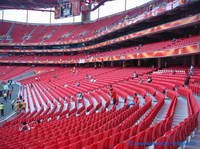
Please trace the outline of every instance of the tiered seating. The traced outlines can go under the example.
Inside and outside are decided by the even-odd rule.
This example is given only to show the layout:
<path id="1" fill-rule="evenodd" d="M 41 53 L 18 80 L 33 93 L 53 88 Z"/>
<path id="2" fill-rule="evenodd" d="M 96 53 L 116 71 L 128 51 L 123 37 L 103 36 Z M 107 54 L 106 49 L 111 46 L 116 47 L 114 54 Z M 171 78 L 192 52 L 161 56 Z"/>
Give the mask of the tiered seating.
<path id="1" fill-rule="evenodd" d="M 0 66 L 0 80 L 6 81 L 12 78 L 22 74 L 26 72 L 28 72 L 28 70 L 32 67 L 26 66 L 19 67 L 15 66 Z"/>
<path id="2" fill-rule="evenodd" d="M 35 27 L 33 25 L 21 24 L 16 24 L 13 29 L 11 33 L 12 38 L 14 43 L 19 43 L 23 41 L 24 41 L 24 36 L 28 36 L 32 31 Z"/>
<path id="3" fill-rule="evenodd" d="M 194 37 L 186 38 L 182 38 L 175 40 L 177 41 L 172 40 L 147 44 L 140 46 L 136 46 L 128 48 L 119 49 L 105 52 L 92 53 L 89 55 L 83 53 L 76 55 L 72 55 L 48 56 L 13 56 L 0 58 L 0 60 L 14 60 L 26 62 L 27 61 L 36 61 L 34 62 L 41 61 L 55 61 L 74 60 L 86 59 L 102 57 L 115 56 L 121 56 L 131 54 L 148 52 L 164 50 L 170 50 L 168 49 L 183 47 L 188 45 L 192 45 L 198 43 L 199 43 L 200 37 L 200 36 L 192 36 Z"/>
<path id="4" fill-rule="evenodd" d="M 163 0 L 161 1 L 157 1 L 149 3 L 140 7 L 135 8 L 125 12 L 107 17 L 92 23 L 84 24 L 65 25 L 60 26 L 58 25 L 47 26 L 41 25 L 31 25 L 29 26 L 21 24 L 16 24 L 12 37 L 13 39 L 13 43 L 20 44 L 21 40 L 22 39 L 24 35 L 31 34 L 31 38 L 25 41 L 24 44 L 28 43 L 33 44 L 37 44 L 41 42 L 41 40 L 45 43 L 51 43 L 67 41 L 80 42 L 86 40 L 84 39 L 89 40 L 91 39 L 113 31 L 131 24 L 135 23 L 134 19 L 140 21 L 142 20 L 138 18 L 142 18 L 144 19 L 148 18 L 147 16 L 143 16 L 143 14 L 151 13 L 149 15 L 151 18 L 154 11 L 155 10 L 151 10 L 149 6 L 153 4 L 156 9 L 160 6 L 164 10 L 166 9 L 166 5 L 162 5 L 168 3 L 174 2 L 174 0 Z M 6 23 L 3 22 L 3 26 L 5 26 L 5 31 L 4 36 L 8 29 L 7 24 L 8 24 L 9 27 L 11 23 Z M 23 30 L 20 29 L 21 33 L 18 34 L 18 38 L 14 32 L 20 28 L 23 28 Z M 67 32 L 71 33 L 72 35 L 66 38 L 62 38 L 64 34 L 68 33 Z M 45 39 L 47 40 L 43 40 L 44 38 L 42 37 L 52 33 L 52 37 Z M 81 36 L 79 35 L 84 32 L 89 32 Z M 50 31 L 55 30 L 54 34 Z M 22 27 L 19 26 L 21 25 Z"/>
<path id="5" fill-rule="evenodd" d="M 141 53 L 145 52 L 154 51 L 167 50 L 171 48 L 184 47 L 185 45 L 196 44 L 194 43 L 199 43 L 200 36 L 193 36 L 195 37 L 187 38 L 182 38 L 178 39 L 175 41 L 171 40 L 167 41 L 159 42 L 148 44 L 147 44 L 140 46 L 141 45 L 128 48 L 115 50 L 101 53 L 98 54 L 99 57 L 106 56 L 118 56 L 130 54 L 137 53 Z"/>
<path id="6" fill-rule="evenodd" d="M 156 140 L 156 143 L 155 148 L 158 149 L 164 148 L 165 144 L 170 144 L 171 147 L 176 148 L 182 144 L 184 143 L 182 142 L 188 139 L 190 140 L 193 131 L 194 131 L 198 124 L 198 120 L 199 108 L 197 103 L 193 96 L 191 91 L 187 89 L 182 88 L 178 90 L 179 93 L 187 98 L 188 104 L 188 112 L 189 116 L 181 123 L 169 131 L 163 136 Z M 161 146 L 157 144 L 159 144 L 164 144 Z M 179 142 L 180 143 L 175 143 L 175 142 Z"/>
<path id="7" fill-rule="evenodd" d="M 36 26 L 34 30 L 31 35 L 32 37 L 24 42 L 25 43 L 29 42 L 30 43 L 40 43 L 40 40 L 41 42 L 43 35 L 44 37 L 45 31 L 46 26 L 44 25 L 39 25 L 41 26 Z"/>
<path id="8" fill-rule="evenodd" d="M 67 38 L 63 35 L 71 36 L 74 30 L 78 28 L 78 25 L 59 25 L 61 26 L 57 26 L 57 30 L 56 31 L 51 38 L 50 38 L 46 40 L 45 41 L 45 42 L 50 43 L 57 41 L 60 41 L 61 42 L 65 40 Z"/>
<path id="9" fill-rule="evenodd" d="M 151 74 L 153 81 L 149 83 L 138 81 L 141 79 L 146 79 L 150 72 L 155 70 L 151 68 L 103 68 L 99 69 L 85 68 L 63 68 L 55 67 L 37 75 L 20 81 L 22 85 L 20 92 L 26 101 L 28 105 L 25 113 L 20 115 L 15 119 L 4 124 L 0 129 L 1 137 L 0 148 L 19 148 L 64 149 L 110 149 L 112 148 L 121 149 L 144 148 L 153 144 L 155 148 L 165 148 L 167 145 L 155 145 L 164 142 L 168 142 L 167 147 L 174 147 L 170 142 L 176 142 L 184 141 L 191 133 L 197 125 L 197 119 L 199 108 L 190 89 L 182 87 L 182 83 L 176 84 L 177 80 L 181 80 L 184 74 L 182 73 L 184 68 L 179 68 L 175 77 L 169 72 L 173 69 L 156 71 Z M 179 104 L 179 95 L 183 96 L 187 99 L 188 113 L 188 117 L 182 123 L 181 120 L 177 126 L 173 125 L 177 102 Z M 117 94 L 118 102 L 116 106 L 111 106 L 107 86 L 112 84 Z M 32 128 L 30 131 L 19 132 L 19 123 L 24 121 L 28 122 Z M 167 101 L 171 100 L 167 110 L 163 115 L 163 119 L 154 121 Z M 78 104 L 75 95 L 79 92 L 84 93 L 84 99 Z M 97 79 L 96 83 L 89 82 L 85 77 L 86 73 Z M 139 73 L 139 78 L 132 79 L 130 76 L 134 72 Z M 127 106 L 129 100 L 133 100 L 135 103 L 131 108 Z M 80 87 L 74 86 L 74 82 L 80 82 Z M 40 68 L 38 66 L 37 70 L 44 70 L 46 67 Z M 67 88 L 63 87 L 65 83 L 69 84 Z M 36 120 L 42 120 L 42 123 L 37 123 Z M 166 79 L 170 80 L 168 85 Z M 175 144 L 176 148 L 180 144 Z M 9 137 L 14 134 L 14 137 Z"/>
<path id="10" fill-rule="evenodd" d="M 11 139 L 7 145 L 4 145 L 4 147 L 8 146 L 12 148 L 19 144 L 16 142 L 22 142 L 20 146 L 17 147 L 21 148 L 26 147 L 30 147 L 30 145 L 34 148 L 70 148 L 75 148 L 75 147 L 80 141 L 82 142 L 81 146 L 84 146 L 93 142 L 95 140 L 93 139 L 89 142 L 85 136 L 93 138 L 95 134 L 96 135 L 96 139 L 100 139 L 104 136 L 108 135 L 112 132 L 111 128 L 113 128 L 127 117 L 138 108 L 134 107 L 129 109 L 123 108 L 118 111 L 112 111 L 85 116 L 77 117 L 72 117 L 68 119 L 62 119 L 49 122 L 43 122 L 39 128 L 37 124 L 33 130 L 24 134 L 18 132 L 17 127 L 17 126 L 12 130 L 7 130 L 8 132 L 17 134 Z M 5 139 L 5 142 L 8 138 L 9 137 L 5 134 L 0 137 Z M 43 143 L 38 144 L 36 140 L 41 140 Z M 32 136 L 30 141 L 30 135 Z M 117 115 L 117 117 L 113 116 Z M 72 137 L 67 137 L 70 136 Z M 99 137 L 102 136 L 101 138 Z"/>
<path id="11" fill-rule="evenodd" d="M 0 36 L 6 35 L 8 30 L 9 30 L 9 29 L 11 25 L 11 23 L 5 22 L 0 22 L 1 29 L 0 32 Z"/>

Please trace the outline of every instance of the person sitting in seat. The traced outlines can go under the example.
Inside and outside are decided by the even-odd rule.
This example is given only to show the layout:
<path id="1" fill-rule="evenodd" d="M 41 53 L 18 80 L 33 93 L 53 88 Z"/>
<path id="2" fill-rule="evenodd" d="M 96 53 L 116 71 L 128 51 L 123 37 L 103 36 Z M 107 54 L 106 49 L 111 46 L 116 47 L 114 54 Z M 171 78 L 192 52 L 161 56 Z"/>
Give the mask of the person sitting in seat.
<path id="1" fill-rule="evenodd" d="M 152 78 L 149 76 L 148 75 L 147 82 L 150 83 L 152 82 Z"/>
<path id="2" fill-rule="evenodd" d="M 77 98 L 79 99 L 83 99 L 83 93 L 77 93 Z"/>
<path id="3" fill-rule="evenodd" d="M 132 79 L 133 79 L 138 77 L 138 75 L 135 71 L 132 75 Z"/>
<path id="4" fill-rule="evenodd" d="M 139 80 L 140 85 L 141 84 L 145 81 L 144 80 L 143 81 L 141 77 Z"/>
<path id="5" fill-rule="evenodd" d="M 35 81 L 38 81 L 38 78 L 36 76 Z"/>
<path id="6" fill-rule="evenodd" d="M 133 107 L 131 106 L 135 105 L 135 102 L 132 100 L 128 100 L 128 107 Z"/>
<path id="7" fill-rule="evenodd" d="M 64 86 L 64 88 L 67 88 L 68 86 L 69 85 L 65 83 Z"/>
<path id="8" fill-rule="evenodd" d="M 86 74 L 85 79 L 87 79 L 85 80 L 90 79 L 90 75 Z"/>
<path id="9" fill-rule="evenodd" d="M 80 82 L 76 82 L 75 85 L 75 86 L 79 87 L 80 86 Z"/>
<path id="10" fill-rule="evenodd" d="M 92 83 L 95 83 L 96 81 L 97 80 L 93 78 L 89 81 Z"/>
<path id="11" fill-rule="evenodd" d="M 27 122 L 22 122 L 20 127 L 19 130 L 19 131 L 23 131 L 30 130 L 31 129 L 29 125 L 28 126 Z"/>

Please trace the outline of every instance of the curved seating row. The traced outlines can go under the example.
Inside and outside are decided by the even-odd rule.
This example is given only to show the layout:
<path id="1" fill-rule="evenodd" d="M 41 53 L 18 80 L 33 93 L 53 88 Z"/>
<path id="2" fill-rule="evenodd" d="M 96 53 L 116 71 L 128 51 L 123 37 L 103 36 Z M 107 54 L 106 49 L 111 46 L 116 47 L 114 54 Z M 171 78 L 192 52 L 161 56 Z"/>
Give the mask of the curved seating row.
<path id="1" fill-rule="evenodd" d="M 28 107 L 26 113 L 22 114 L 12 121 L 5 123 L 0 130 L 1 134 L 0 139 L 0 148 L 18 148 L 22 149 L 26 148 L 51 149 L 105 149 L 114 148 L 119 149 L 144 148 L 152 145 L 156 148 L 175 148 L 181 145 L 172 143 L 177 142 L 185 141 L 197 125 L 197 117 L 199 112 L 199 108 L 193 95 L 192 91 L 188 88 L 183 87 L 183 84 L 176 84 L 177 77 L 184 77 L 178 73 L 176 77 L 171 77 L 175 74 L 167 74 L 163 73 L 163 79 L 160 79 L 162 74 L 159 74 L 160 78 L 156 79 L 156 73 L 149 74 L 153 69 L 144 68 L 140 69 L 134 68 L 112 68 L 94 69 L 92 72 L 90 68 L 77 68 L 78 74 L 69 71 L 69 69 L 63 68 L 65 70 L 47 72 L 20 81 L 23 86 L 20 91 L 23 96 L 28 98 Z M 186 97 L 188 109 L 188 115 L 182 123 L 181 120 L 177 126 L 172 125 L 180 95 Z M 112 85 L 117 94 L 118 103 L 115 107 L 110 105 L 110 101 L 109 92 L 107 86 Z M 171 100 L 167 110 L 163 115 L 163 120 L 154 121 L 160 112 L 166 100 Z M 20 122 L 27 121 L 31 125 L 32 129 L 28 131 L 20 132 L 19 130 Z M 90 71 L 92 75 L 98 81 L 95 83 L 88 82 L 84 76 Z M 75 94 L 79 92 L 84 92 L 84 99 L 78 104 Z M 151 83 L 142 82 L 141 84 L 140 79 L 146 79 L 148 74 L 154 78 Z M 139 77 L 134 79 L 130 77 L 132 73 L 138 71 Z M 128 106 L 128 100 L 132 100 L 136 103 L 131 107 Z M 64 79 L 70 87 L 66 91 L 62 84 L 65 84 Z M 80 81 L 80 86 L 76 88 L 73 84 L 77 81 Z M 172 80 L 168 85 L 166 80 L 170 78 Z M 42 120 L 42 123 L 37 123 L 36 120 Z M 40 80 L 35 80 L 37 76 Z M 71 80 L 74 76 L 75 81 Z M 72 93 L 67 95 L 68 91 Z M 14 134 L 16 136 L 9 137 Z"/>

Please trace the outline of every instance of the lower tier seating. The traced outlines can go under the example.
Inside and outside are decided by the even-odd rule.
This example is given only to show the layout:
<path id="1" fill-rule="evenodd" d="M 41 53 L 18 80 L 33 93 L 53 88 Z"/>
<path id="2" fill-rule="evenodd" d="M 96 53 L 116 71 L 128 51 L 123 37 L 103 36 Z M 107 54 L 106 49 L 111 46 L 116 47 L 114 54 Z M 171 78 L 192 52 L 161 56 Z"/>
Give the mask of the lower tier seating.
<path id="1" fill-rule="evenodd" d="M 97 69 L 89 68 L 67 68 L 55 67 L 50 69 L 49 67 L 35 67 L 31 71 L 41 72 L 31 77 L 18 81 L 21 84 L 19 93 L 23 98 L 27 105 L 25 111 L 17 115 L 14 119 L 4 123 L 0 130 L 0 149 L 8 148 L 12 149 L 16 148 L 21 149 L 100 149 L 141 149 L 146 147 L 159 149 L 172 148 L 177 148 L 185 141 L 190 139 L 197 126 L 197 120 L 199 112 L 199 107 L 194 95 L 198 93 L 192 86 L 198 86 L 192 80 L 188 86 L 184 86 L 184 80 L 186 76 L 185 71 L 187 68 L 173 68 L 158 70 L 151 68 L 101 68 Z M 116 104 L 113 106 L 109 88 L 111 85 L 116 94 Z M 30 130 L 20 131 L 21 122 L 26 122 L 30 126 Z M 191 79 L 199 80 L 198 68 L 196 68 Z M 185 113 L 181 118 L 177 119 L 180 113 L 179 106 L 186 110 Z M 83 98 L 76 97 L 78 93 L 83 93 Z M 132 73 L 137 73 L 139 77 L 132 77 Z M 151 82 L 146 81 L 149 77 L 153 78 Z M 176 73 L 172 73 L 174 69 Z M 97 81 L 91 81 L 92 79 Z"/>

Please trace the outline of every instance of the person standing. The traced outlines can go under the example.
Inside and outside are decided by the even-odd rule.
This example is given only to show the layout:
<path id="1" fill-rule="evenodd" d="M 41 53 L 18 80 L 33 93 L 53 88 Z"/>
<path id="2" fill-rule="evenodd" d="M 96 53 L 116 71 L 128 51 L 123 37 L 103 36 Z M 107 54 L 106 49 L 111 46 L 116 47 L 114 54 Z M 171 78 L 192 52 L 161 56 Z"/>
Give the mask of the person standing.
<path id="1" fill-rule="evenodd" d="M 10 89 L 9 91 L 8 89 L 7 94 L 8 99 L 11 99 L 12 95 L 12 91 Z"/>
<path id="2" fill-rule="evenodd" d="M 5 91 L 3 95 L 5 101 L 7 101 L 7 93 Z"/>
<path id="3" fill-rule="evenodd" d="M 19 98 L 20 101 L 24 100 L 23 99 L 22 95 L 20 95 Z"/>
<path id="4" fill-rule="evenodd" d="M 184 86 L 188 86 L 189 84 L 190 79 L 190 75 L 188 73 L 184 81 Z"/>
<path id="5" fill-rule="evenodd" d="M 19 101 L 16 101 L 14 105 L 15 110 L 18 114 L 20 112 L 19 105 Z"/>
<path id="6" fill-rule="evenodd" d="M 16 101 L 17 100 L 12 100 L 11 102 L 12 110 L 14 110 L 15 105 Z"/>
<path id="7" fill-rule="evenodd" d="M 194 66 L 192 65 L 191 64 L 189 71 L 189 75 L 193 75 Z"/>
<path id="8" fill-rule="evenodd" d="M 22 106 L 22 111 L 25 112 L 26 110 L 26 104 L 24 100 L 23 99 Z"/>
<path id="9" fill-rule="evenodd" d="M 4 96 L 3 95 L 3 91 L 1 89 L 0 91 L 0 97 Z"/>
<path id="10" fill-rule="evenodd" d="M 113 90 L 112 85 L 110 85 L 110 89 L 108 90 L 110 90 L 110 94 L 112 101 L 113 105 L 116 105 L 117 103 L 117 95 L 115 91 Z"/>
<path id="11" fill-rule="evenodd" d="M 4 116 L 4 110 L 5 108 L 3 103 L 1 103 L 0 106 L 0 110 L 1 116 Z"/>
<path id="12" fill-rule="evenodd" d="M 13 85 L 11 85 L 11 91 L 15 90 L 14 89 Z"/>

